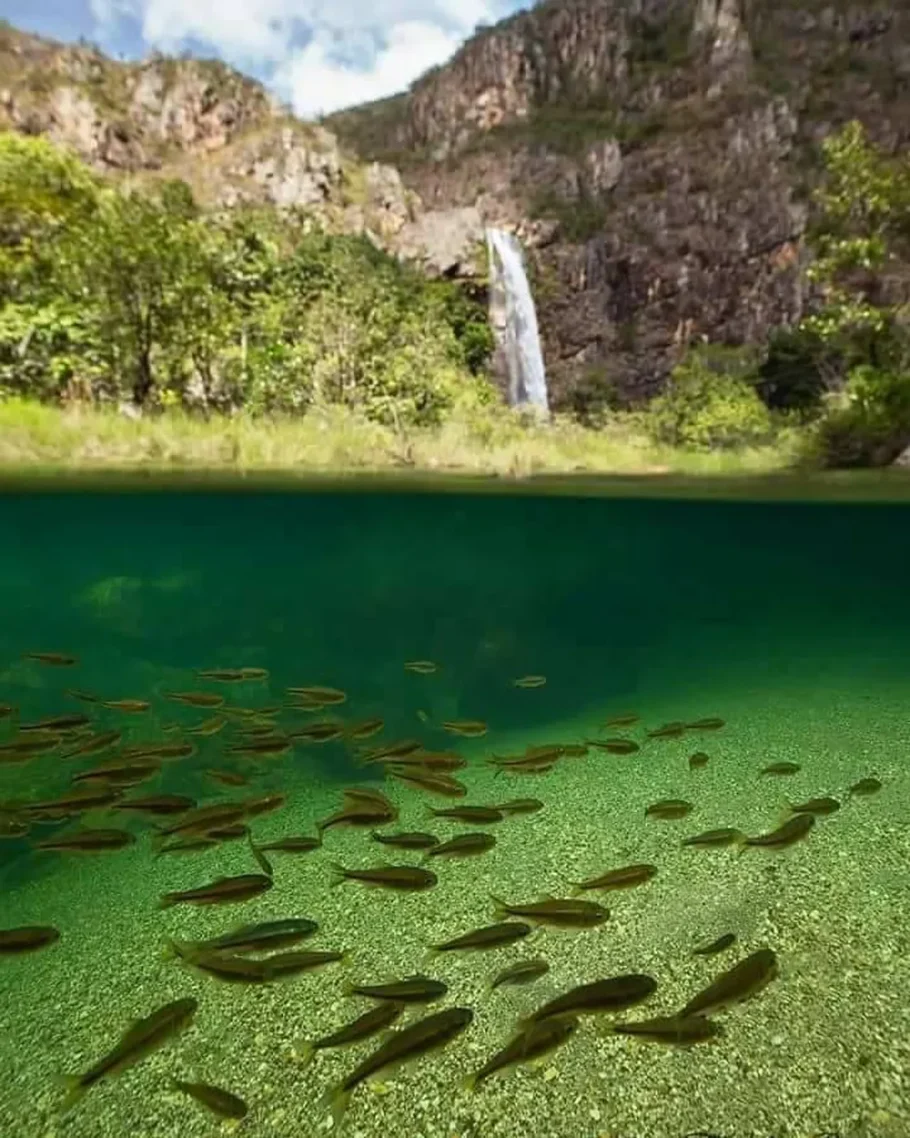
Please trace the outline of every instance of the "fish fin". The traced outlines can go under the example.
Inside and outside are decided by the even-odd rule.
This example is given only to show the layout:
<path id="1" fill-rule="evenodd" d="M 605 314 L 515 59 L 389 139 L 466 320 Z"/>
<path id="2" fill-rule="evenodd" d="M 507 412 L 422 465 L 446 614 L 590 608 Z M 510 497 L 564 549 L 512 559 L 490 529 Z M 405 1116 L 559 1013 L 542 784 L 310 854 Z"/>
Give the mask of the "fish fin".
<path id="1" fill-rule="evenodd" d="M 353 982 L 347 981 L 342 984 L 342 995 L 349 997 L 354 995 L 356 986 Z"/>
<path id="2" fill-rule="evenodd" d="M 569 896 L 574 898 L 578 896 L 584 892 L 583 887 L 578 883 L 572 883 L 572 884 L 569 890 Z"/>
<path id="3" fill-rule="evenodd" d="M 472 1073 L 463 1079 L 461 1083 L 462 1089 L 468 1094 L 472 1094 L 476 1092 L 478 1085 L 478 1077 L 476 1073 Z"/>
<path id="4" fill-rule="evenodd" d="M 163 946 L 161 952 L 161 959 L 166 961 L 180 958 L 180 953 L 177 944 L 174 940 L 167 940 Z"/>
<path id="5" fill-rule="evenodd" d="M 72 1075 L 58 1075 L 53 1078 L 55 1082 L 68 1092 L 61 1105 L 59 1113 L 63 1115 L 68 1114 L 82 1098 L 87 1088 L 83 1084 L 80 1076 Z"/>
<path id="6" fill-rule="evenodd" d="M 504 918 L 509 915 L 509 908 L 506 902 L 492 894 L 490 895 L 495 907 L 495 916 L 500 919 Z"/>
<path id="7" fill-rule="evenodd" d="M 334 888 L 344 883 L 347 879 L 347 870 L 337 863 L 331 863 L 332 877 L 329 883 L 330 888 Z"/>
<path id="8" fill-rule="evenodd" d="M 167 909 L 178 903 L 168 894 L 164 894 L 159 900 L 157 907 L 160 909 Z"/>
<path id="9" fill-rule="evenodd" d="M 338 963 L 343 967 L 350 967 L 353 962 L 354 954 L 353 950 L 344 950 Z"/>
<path id="10" fill-rule="evenodd" d="M 313 1061 L 316 1055 L 317 1049 L 314 1043 L 310 1041 L 304 1041 L 300 1046 L 299 1054 L 297 1062 L 299 1067 L 303 1069 L 307 1068 Z"/>
<path id="11" fill-rule="evenodd" d="M 337 1131 L 340 1126 L 349 1102 L 351 1092 L 342 1086 L 330 1088 L 323 1096 L 321 1100 L 321 1105 L 330 1109 L 334 1124 L 333 1129 Z"/>

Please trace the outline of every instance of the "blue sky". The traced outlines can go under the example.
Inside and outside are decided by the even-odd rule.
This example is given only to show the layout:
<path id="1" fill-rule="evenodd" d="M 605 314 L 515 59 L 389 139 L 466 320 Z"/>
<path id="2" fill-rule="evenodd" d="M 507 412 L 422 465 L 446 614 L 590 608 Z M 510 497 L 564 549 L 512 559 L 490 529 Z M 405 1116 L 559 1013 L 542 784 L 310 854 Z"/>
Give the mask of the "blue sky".
<path id="1" fill-rule="evenodd" d="M 401 91 L 428 68 L 447 60 L 479 23 L 493 23 L 530 3 L 519 0 L 0 0 L 0 15 L 18 27 L 63 40 L 88 39 L 116 58 L 139 59 L 152 49 L 218 57 L 265 82 L 300 115 L 309 117 Z"/>

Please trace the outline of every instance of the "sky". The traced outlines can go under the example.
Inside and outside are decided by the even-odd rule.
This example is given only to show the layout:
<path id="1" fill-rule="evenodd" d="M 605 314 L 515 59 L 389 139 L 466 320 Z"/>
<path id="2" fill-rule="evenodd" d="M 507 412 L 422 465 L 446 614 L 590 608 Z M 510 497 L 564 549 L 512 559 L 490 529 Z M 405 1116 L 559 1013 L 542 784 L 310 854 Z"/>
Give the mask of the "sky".
<path id="1" fill-rule="evenodd" d="M 491 24 L 530 4 L 530 0 L 243 0 L 0 0 L 0 16 L 18 27 L 68 42 L 84 37 L 115 58 L 140 59 L 154 49 L 170 54 L 186 51 L 196 55 L 219 58 L 262 81 L 302 117 L 311 117 L 400 92 L 429 68 L 446 61 L 479 24 Z"/>

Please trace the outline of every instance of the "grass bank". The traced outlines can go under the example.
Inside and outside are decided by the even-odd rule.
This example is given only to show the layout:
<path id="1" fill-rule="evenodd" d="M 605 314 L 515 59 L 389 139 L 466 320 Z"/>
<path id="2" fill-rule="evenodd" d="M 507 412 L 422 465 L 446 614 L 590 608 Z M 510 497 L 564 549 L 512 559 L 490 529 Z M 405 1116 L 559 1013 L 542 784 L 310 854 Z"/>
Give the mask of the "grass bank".
<path id="1" fill-rule="evenodd" d="M 293 418 L 254 418 L 243 415 L 206 418 L 172 410 L 135 421 L 116 411 L 78 406 L 61 408 L 11 398 L 0 402 L 0 466 L 20 468 L 53 466 L 68 469 L 210 469 L 230 471 L 346 472 L 408 468 L 428 472 L 453 472 L 520 477 L 538 473 L 663 474 L 760 474 L 784 470 L 794 462 L 795 447 L 786 441 L 773 446 L 706 453 L 654 446 L 632 416 L 618 416 L 603 429 L 591 430 L 569 420 L 537 423 L 503 407 L 452 418 L 440 427 L 397 432 L 333 406 Z"/>

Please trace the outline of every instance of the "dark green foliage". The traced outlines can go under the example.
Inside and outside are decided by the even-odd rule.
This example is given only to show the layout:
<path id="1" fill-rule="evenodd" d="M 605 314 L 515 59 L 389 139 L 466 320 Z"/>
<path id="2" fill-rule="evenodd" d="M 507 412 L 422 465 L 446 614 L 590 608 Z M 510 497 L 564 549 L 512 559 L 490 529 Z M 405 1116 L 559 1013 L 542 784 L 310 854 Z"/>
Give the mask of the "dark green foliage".
<path id="1" fill-rule="evenodd" d="M 568 199 L 552 190 L 541 190 L 533 196 L 530 205 L 530 213 L 533 218 L 542 219 L 553 219 L 559 222 L 561 236 L 571 242 L 582 243 L 603 230 L 608 223 L 610 208 L 607 202 L 583 194 L 573 200 Z"/>
<path id="2" fill-rule="evenodd" d="M 844 362 L 840 353 L 822 340 L 815 332 L 797 327 L 784 327 L 775 331 L 771 336 L 766 357 L 758 369 L 756 389 L 767 406 L 773 410 L 811 413 L 820 407 L 822 396 L 838 384 L 844 373 Z"/>
<path id="3" fill-rule="evenodd" d="M 829 413 L 820 424 L 813 442 L 813 454 L 824 466 L 846 468 L 885 466 L 893 462 L 910 443 L 910 370 L 895 372 L 862 365 L 852 371 L 848 380 L 844 401 Z"/>
<path id="4" fill-rule="evenodd" d="M 654 67 L 679 67 L 685 65 L 690 57 L 690 38 L 693 20 L 685 7 L 678 5 L 659 19 L 650 19 L 642 15 L 632 16 L 629 22 L 630 43 L 629 60 L 633 68 L 637 66 Z"/>

